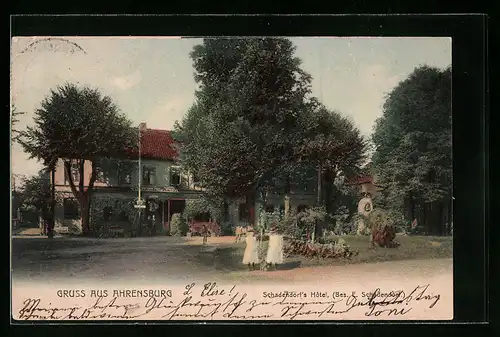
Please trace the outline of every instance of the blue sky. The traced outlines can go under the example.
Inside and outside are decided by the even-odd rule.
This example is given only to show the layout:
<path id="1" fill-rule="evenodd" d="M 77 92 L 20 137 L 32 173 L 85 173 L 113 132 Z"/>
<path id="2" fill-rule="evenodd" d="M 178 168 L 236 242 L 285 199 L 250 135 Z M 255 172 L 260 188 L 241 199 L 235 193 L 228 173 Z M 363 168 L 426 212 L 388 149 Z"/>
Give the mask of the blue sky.
<path id="1" fill-rule="evenodd" d="M 111 97 L 124 113 L 135 123 L 146 122 L 149 128 L 171 129 L 175 121 L 181 118 L 193 102 L 196 85 L 193 78 L 193 69 L 189 53 L 195 45 L 200 43 L 201 39 L 122 37 L 66 37 L 69 41 L 77 43 L 86 53 L 79 52 L 73 45 L 55 40 L 38 43 L 27 48 L 33 42 L 42 38 L 28 37 L 19 38 L 13 37 L 11 48 L 11 99 L 19 111 L 25 111 L 17 128 L 22 129 L 32 123 L 34 111 L 51 89 L 67 81 L 95 87 Z M 419 65 L 428 65 L 443 68 L 451 65 L 451 39 L 430 37 L 420 38 L 359 38 L 345 37 L 311 38 L 290 38 L 297 47 L 296 54 L 303 62 L 302 67 L 313 76 L 313 94 L 327 106 L 351 117 L 364 135 L 369 136 L 375 120 L 381 115 L 384 96 Z M 28 175 L 36 173 L 40 166 L 35 160 L 30 160 L 18 145 L 14 144 L 12 148 L 12 170 L 14 174 Z"/>

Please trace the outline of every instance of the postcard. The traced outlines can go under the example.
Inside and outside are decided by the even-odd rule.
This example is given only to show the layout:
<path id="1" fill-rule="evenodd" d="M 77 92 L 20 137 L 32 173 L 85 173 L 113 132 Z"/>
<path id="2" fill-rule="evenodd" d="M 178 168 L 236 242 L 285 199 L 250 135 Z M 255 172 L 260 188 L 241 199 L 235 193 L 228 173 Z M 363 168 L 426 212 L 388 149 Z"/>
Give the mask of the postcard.
<path id="1" fill-rule="evenodd" d="M 324 321 L 453 320 L 453 245 L 451 105 L 451 37 L 237 37 L 13 36 L 11 42 L 11 311 L 12 323 L 117 321 L 130 322 L 161 321 Z"/>

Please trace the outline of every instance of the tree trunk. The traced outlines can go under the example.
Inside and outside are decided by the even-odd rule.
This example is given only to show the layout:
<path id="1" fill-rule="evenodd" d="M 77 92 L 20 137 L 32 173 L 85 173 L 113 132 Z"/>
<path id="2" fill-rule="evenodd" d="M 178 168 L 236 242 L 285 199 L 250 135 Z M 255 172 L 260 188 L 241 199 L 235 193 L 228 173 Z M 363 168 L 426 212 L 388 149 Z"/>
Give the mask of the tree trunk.
<path id="1" fill-rule="evenodd" d="M 81 217 L 82 233 L 85 236 L 89 235 L 91 231 L 90 228 L 90 201 L 88 197 L 88 195 L 84 195 L 80 200 Z"/>
<path id="2" fill-rule="evenodd" d="M 322 167 L 321 163 L 318 164 L 317 181 L 317 205 L 318 207 L 321 206 L 322 187 Z"/>
<path id="3" fill-rule="evenodd" d="M 410 221 L 413 221 L 416 217 L 415 207 L 415 203 L 413 197 L 410 196 L 410 201 L 409 199 L 410 205 L 410 213 L 411 211 L 410 217 L 411 217 Z"/>
<path id="4" fill-rule="evenodd" d="M 55 166 L 51 171 L 51 196 L 50 209 L 51 207 L 50 215 L 50 219 L 47 223 L 46 233 L 48 237 L 49 238 L 53 238 L 54 233 L 53 232 L 55 225 L 55 209 L 56 205 L 55 190 Z"/>
<path id="5" fill-rule="evenodd" d="M 324 187 L 325 192 L 324 205 L 327 213 L 329 214 L 333 214 L 334 212 L 334 186 L 335 174 L 330 170 L 329 170 L 325 173 L 324 177 L 325 189 Z"/>

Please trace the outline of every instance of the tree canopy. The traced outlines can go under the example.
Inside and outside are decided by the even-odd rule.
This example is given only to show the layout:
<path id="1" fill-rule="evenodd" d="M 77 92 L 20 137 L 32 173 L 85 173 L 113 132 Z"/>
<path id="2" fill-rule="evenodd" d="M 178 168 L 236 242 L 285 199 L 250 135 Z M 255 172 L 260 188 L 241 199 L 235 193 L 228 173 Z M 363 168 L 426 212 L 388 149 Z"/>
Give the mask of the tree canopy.
<path id="1" fill-rule="evenodd" d="M 195 104 L 191 107 L 182 121 L 175 125 L 174 137 L 181 142 L 180 161 L 197 176 L 210 193 L 225 197 L 246 196 L 252 205 L 252 195 L 259 193 L 264 197 L 269 192 L 277 192 L 285 195 L 285 214 L 289 208 L 287 196 L 292 188 L 309 186 L 313 180 L 318 180 L 318 197 L 323 184 L 327 185 L 325 203 L 332 203 L 334 182 L 339 174 L 350 176 L 357 174 L 366 156 L 366 142 L 352 121 L 335 111 L 330 111 L 311 95 L 311 76 L 301 68 L 301 60 L 295 56 L 295 47 L 290 40 L 281 38 L 253 38 L 249 39 L 205 39 L 201 45 L 195 46 L 191 55 L 199 88 Z"/>
<path id="2" fill-rule="evenodd" d="M 200 85 L 197 102 L 193 106 L 182 121 L 176 125 L 175 135 L 181 142 L 181 161 L 197 175 L 208 190 L 221 195 L 232 196 L 242 196 L 270 186 L 276 171 L 282 168 L 293 156 L 294 143 L 299 139 L 301 126 L 298 122 L 298 115 L 310 105 L 310 76 L 300 68 L 300 60 L 294 56 L 295 47 L 289 40 L 272 38 L 240 39 L 219 40 L 205 39 L 202 45 L 196 46 L 192 54 L 195 71 L 195 78 Z"/>
<path id="3" fill-rule="evenodd" d="M 376 148 L 373 158 L 373 167 L 377 176 L 378 182 L 385 189 L 380 202 L 393 208 L 402 209 L 406 200 L 425 203 L 451 199 L 452 187 L 451 82 L 451 68 L 443 69 L 426 66 L 422 66 L 417 68 L 404 80 L 397 85 L 388 95 L 383 108 L 383 115 L 377 120 L 372 138 Z"/>
<path id="4" fill-rule="evenodd" d="M 26 131 L 21 132 L 19 142 L 30 157 L 42 161 L 45 166 L 53 168 L 59 158 L 63 160 L 70 187 L 75 197 L 79 202 L 82 214 L 82 231 L 89 231 L 89 217 L 90 195 L 97 177 L 98 167 L 98 159 L 103 158 L 113 158 L 126 156 L 127 150 L 134 149 L 137 143 L 138 130 L 132 127 L 132 122 L 119 110 L 110 97 L 102 95 L 99 90 L 87 87 L 82 87 L 68 83 L 53 90 L 41 103 L 34 116 L 34 126 L 29 126 Z M 71 168 L 75 163 L 78 167 L 79 175 L 78 182 L 73 181 Z M 92 167 L 91 172 L 84 172 L 85 161 L 90 161 Z M 88 185 L 85 184 L 85 173 L 88 177 Z"/>
<path id="5" fill-rule="evenodd" d="M 35 211 L 40 213 L 44 219 L 48 219 L 50 215 L 50 207 L 52 199 L 52 194 L 50 188 L 50 178 L 48 173 L 46 170 L 42 170 L 37 173 L 39 174 L 29 177 L 23 177 L 22 187 L 20 191 L 21 207 L 24 210 Z"/>

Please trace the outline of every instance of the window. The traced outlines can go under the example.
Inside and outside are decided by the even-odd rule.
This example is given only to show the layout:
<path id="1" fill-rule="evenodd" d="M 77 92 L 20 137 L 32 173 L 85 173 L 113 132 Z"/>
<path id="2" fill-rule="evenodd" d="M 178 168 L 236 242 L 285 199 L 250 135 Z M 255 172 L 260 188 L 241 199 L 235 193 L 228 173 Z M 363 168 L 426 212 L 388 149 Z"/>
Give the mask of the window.
<path id="1" fill-rule="evenodd" d="M 269 213 L 273 213 L 275 208 L 274 209 L 274 205 L 266 205 L 265 208 L 265 212 Z"/>
<path id="2" fill-rule="evenodd" d="M 243 203 L 239 205 L 239 220 L 242 221 L 248 221 L 249 219 L 249 211 L 246 204 L 244 203 Z"/>
<path id="3" fill-rule="evenodd" d="M 113 211 L 112 207 L 106 206 L 108 207 L 104 207 L 103 212 L 103 217 L 104 221 L 111 221 L 111 220 L 113 216 Z"/>
<path id="4" fill-rule="evenodd" d="M 143 174 L 143 184 L 146 185 L 155 185 L 156 171 L 157 170 L 153 167 L 149 166 L 144 166 L 142 176 Z"/>
<path id="5" fill-rule="evenodd" d="M 77 186 L 79 182 L 79 164 L 75 162 L 74 162 L 72 163 L 71 164 L 71 173 L 73 181 Z M 65 167 L 64 170 L 64 174 L 65 184 L 69 184 L 69 178 L 67 174 Z"/>
<path id="6" fill-rule="evenodd" d="M 118 184 L 121 185 L 126 185 L 131 184 L 131 176 L 132 171 L 130 167 L 124 167 L 122 164 L 118 169 Z"/>
<path id="7" fill-rule="evenodd" d="M 98 167 L 97 169 L 96 176 L 96 181 L 101 183 L 105 183 L 106 181 L 103 170 L 102 169 Z"/>
<path id="8" fill-rule="evenodd" d="M 302 205 L 298 205 L 297 207 L 297 211 L 298 213 L 303 212 L 307 210 L 308 206 L 306 205 L 300 204 Z"/>
<path id="9" fill-rule="evenodd" d="M 170 185 L 174 186 L 179 185 L 180 185 L 181 181 L 181 178 L 179 170 L 176 168 L 171 168 L 170 183 Z"/>
<path id="10" fill-rule="evenodd" d="M 77 201 L 73 198 L 66 198 L 63 200 L 64 218 L 66 220 L 76 220 L 80 218 L 79 206 Z"/>

